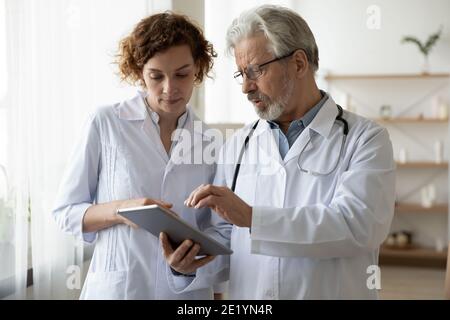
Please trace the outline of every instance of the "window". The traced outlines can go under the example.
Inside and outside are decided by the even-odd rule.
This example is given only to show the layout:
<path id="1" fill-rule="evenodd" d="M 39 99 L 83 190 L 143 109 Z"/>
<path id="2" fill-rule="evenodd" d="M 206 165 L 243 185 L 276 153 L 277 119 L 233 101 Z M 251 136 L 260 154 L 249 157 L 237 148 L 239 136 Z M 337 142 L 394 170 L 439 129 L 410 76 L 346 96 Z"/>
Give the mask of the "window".
<path id="1" fill-rule="evenodd" d="M 6 94 L 7 86 L 7 79 L 6 56 L 6 27 L 5 22 L 6 18 L 4 1 L 0 1 L 0 71 L 1 69 L 0 76 L 0 101 L 3 100 Z M 1 106 L 1 101 L 0 105 Z"/>
<path id="2" fill-rule="evenodd" d="M 6 118 L 6 112 L 5 99 L 7 88 L 7 75 L 6 52 L 6 26 L 5 22 L 6 18 L 5 9 L 5 1 L 0 0 L 0 166 L 6 164 L 6 153 L 7 131 L 6 127 L 7 123 Z M 4 179 L 3 174 L 4 173 L 0 172 L 0 200 L 6 191 L 4 189 Z"/>
<path id="3" fill-rule="evenodd" d="M 7 90 L 7 74 L 6 51 L 6 26 L 5 1 L 0 0 L 0 254 L 3 260 L 4 256 L 6 260 L 0 264 L 0 284 L 5 284 L 5 279 L 9 279 L 14 273 L 14 265 L 11 258 L 13 253 L 10 242 L 12 226 L 11 223 L 11 210 L 6 203 L 8 190 L 8 186 L 6 174 L 6 167 L 7 125 L 7 111 L 5 101 Z M 0 285 L 0 291 L 2 288 Z"/>
<path id="4" fill-rule="evenodd" d="M 7 75 L 8 77 L 6 66 L 6 26 L 5 1 L 0 0 L 0 165 L 6 163 L 6 125 L 6 107 L 4 103 L 7 87 Z M 0 185 L 0 196 L 1 198 L 2 192 L 1 194 L 2 188 Z M 0 183 L 1 185 L 2 179 L 0 176 Z"/>
<path id="5" fill-rule="evenodd" d="M 5 99 L 7 88 L 7 75 L 6 52 L 6 26 L 5 1 L 0 0 L 0 165 L 6 165 L 6 139 L 7 131 L 6 127 L 7 123 L 6 118 L 6 112 Z M 0 171 L 0 200 L 4 192 L 3 174 Z"/>

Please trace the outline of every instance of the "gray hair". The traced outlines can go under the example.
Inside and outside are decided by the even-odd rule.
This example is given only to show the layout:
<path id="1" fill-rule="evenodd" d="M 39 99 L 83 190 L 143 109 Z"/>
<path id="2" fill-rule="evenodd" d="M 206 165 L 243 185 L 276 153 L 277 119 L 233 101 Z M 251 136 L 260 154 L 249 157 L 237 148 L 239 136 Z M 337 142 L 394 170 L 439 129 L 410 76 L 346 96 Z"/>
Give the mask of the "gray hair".
<path id="1" fill-rule="evenodd" d="M 303 49 L 314 72 L 318 71 L 318 48 L 313 34 L 305 20 L 298 14 L 292 10 L 284 7 L 273 5 L 263 5 L 243 12 L 238 18 L 234 19 L 231 25 L 228 29 L 226 37 L 226 47 L 229 54 L 231 54 L 237 43 L 243 39 L 262 33 L 269 40 L 269 46 L 268 50 L 278 57 L 288 54 L 298 49 Z"/>

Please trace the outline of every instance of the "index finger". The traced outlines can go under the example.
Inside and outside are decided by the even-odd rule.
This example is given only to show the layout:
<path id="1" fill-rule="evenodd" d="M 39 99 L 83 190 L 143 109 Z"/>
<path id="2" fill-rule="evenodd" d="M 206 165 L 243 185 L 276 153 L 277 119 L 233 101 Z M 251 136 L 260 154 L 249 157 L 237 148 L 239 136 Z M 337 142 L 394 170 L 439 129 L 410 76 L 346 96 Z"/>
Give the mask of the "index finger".
<path id="1" fill-rule="evenodd" d="M 190 203 L 195 194 L 203 187 L 204 187 L 204 184 L 202 184 L 200 185 L 192 191 L 188 197 L 185 201 L 184 204 L 187 206 L 191 206 Z"/>
<path id="2" fill-rule="evenodd" d="M 209 196 L 210 195 L 220 195 L 219 192 L 219 188 L 213 185 L 206 185 L 198 190 L 193 196 L 190 203 L 191 206 L 196 206 L 198 202 L 204 198 Z"/>

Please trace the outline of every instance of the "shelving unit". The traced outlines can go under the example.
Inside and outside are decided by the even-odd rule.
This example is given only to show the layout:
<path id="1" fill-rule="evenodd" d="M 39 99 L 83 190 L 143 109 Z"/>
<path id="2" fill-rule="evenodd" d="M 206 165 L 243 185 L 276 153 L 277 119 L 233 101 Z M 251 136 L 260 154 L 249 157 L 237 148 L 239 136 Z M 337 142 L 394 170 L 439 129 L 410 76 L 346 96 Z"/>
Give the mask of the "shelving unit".
<path id="1" fill-rule="evenodd" d="M 429 79 L 450 78 L 450 73 L 435 73 L 431 74 L 427 73 L 421 74 L 361 74 L 345 75 L 329 74 L 325 76 L 325 81 L 342 80 L 384 80 L 388 79 L 391 80 L 418 79 Z"/>
<path id="2" fill-rule="evenodd" d="M 448 163 L 446 162 L 439 163 L 429 162 L 409 162 L 403 163 L 397 162 L 397 169 L 448 169 Z"/>
<path id="3" fill-rule="evenodd" d="M 450 85 L 450 73 L 434 73 L 432 74 L 359 74 L 345 75 L 329 74 L 323 78 L 329 85 L 330 92 L 333 86 L 345 88 L 340 92 L 351 93 L 354 100 L 358 92 L 353 92 L 354 88 L 358 88 L 362 94 L 366 95 L 377 92 L 378 97 L 384 97 L 376 102 L 371 101 L 365 96 L 361 96 L 357 102 L 358 108 L 363 107 L 363 113 L 356 111 L 387 128 L 390 133 L 392 129 L 408 138 L 409 143 L 415 143 L 429 153 L 433 149 L 432 145 L 425 146 L 426 139 L 415 141 L 414 137 L 408 135 L 416 131 L 430 132 L 441 135 L 440 130 L 448 130 L 449 120 L 447 116 L 442 118 L 428 115 L 430 108 L 423 105 L 424 101 L 436 94 L 436 90 Z M 416 243 L 413 233 L 413 244 L 405 249 L 381 246 L 379 260 L 380 264 L 387 264 L 446 268 L 447 250 L 438 251 L 429 244 Z M 447 160 L 437 163 L 432 155 L 429 160 L 425 158 L 409 159 L 404 163 L 396 162 L 398 175 L 402 178 L 411 178 L 415 182 L 429 184 L 429 180 L 444 175 L 447 182 L 446 189 L 448 195 L 448 164 Z M 447 219 L 449 210 L 448 196 L 444 199 L 428 208 L 421 205 L 416 196 L 398 199 L 395 209 L 395 219 L 438 219 Z M 397 93 L 397 101 L 391 109 L 392 117 L 385 117 L 373 116 L 374 112 L 379 115 L 378 107 L 385 104 L 386 100 L 391 101 L 392 93 Z M 405 89 L 398 94 L 396 84 L 403 84 Z M 411 93 L 421 95 L 414 102 Z M 429 92 L 422 92 L 426 87 Z M 367 108 L 371 111 L 364 114 Z M 419 112 L 417 106 L 422 106 Z M 394 147 L 394 153 L 399 152 Z"/>
<path id="4" fill-rule="evenodd" d="M 379 263 L 383 265 L 410 265 L 424 267 L 446 268 L 447 251 L 445 249 L 441 252 L 436 251 L 434 248 L 422 248 L 418 247 L 407 249 L 393 249 L 381 246 L 380 250 Z"/>
<path id="5" fill-rule="evenodd" d="M 419 213 L 426 213 L 424 214 L 433 213 L 438 213 L 447 214 L 448 212 L 448 204 L 440 204 L 434 205 L 428 208 L 423 206 L 419 204 L 401 203 L 402 204 L 397 204 L 395 207 L 395 213 L 398 214 Z"/>
<path id="6" fill-rule="evenodd" d="M 448 119 L 431 118 L 409 118 L 404 117 L 400 118 L 375 118 L 371 120 L 373 120 L 380 123 L 410 123 L 415 124 L 419 123 L 424 124 L 430 123 L 428 124 L 446 124 L 448 123 Z"/>

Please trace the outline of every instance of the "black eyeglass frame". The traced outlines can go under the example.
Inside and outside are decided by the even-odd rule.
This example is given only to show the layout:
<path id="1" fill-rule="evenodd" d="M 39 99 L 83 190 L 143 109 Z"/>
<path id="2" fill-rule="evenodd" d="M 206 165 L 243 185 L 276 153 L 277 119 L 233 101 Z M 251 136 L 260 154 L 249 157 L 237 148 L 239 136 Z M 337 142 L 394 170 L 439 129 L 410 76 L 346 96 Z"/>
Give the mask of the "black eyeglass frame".
<path id="1" fill-rule="evenodd" d="M 287 54 L 273 59 L 264 63 L 257 65 L 251 65 L 253 64 L 248 65 L 246 69 L 243 71 L 238 71 L 234 72 L 233 77 L 238 83 L 238 84 L 242 85 L 243 83 L 243 75 L 245 74 L 248 79 L 252 80 L 256 80 L 262 75 L 262 71 L 261 68 L 271 63 L 284 59 L 293 55 L 298 49 L 297 49 Z M 255 67 L 259 68 L 255 71 L 256 76 L 249 77 L 248 71 L 249 67 Z"/>

